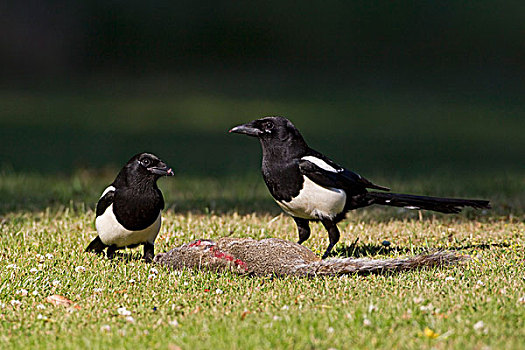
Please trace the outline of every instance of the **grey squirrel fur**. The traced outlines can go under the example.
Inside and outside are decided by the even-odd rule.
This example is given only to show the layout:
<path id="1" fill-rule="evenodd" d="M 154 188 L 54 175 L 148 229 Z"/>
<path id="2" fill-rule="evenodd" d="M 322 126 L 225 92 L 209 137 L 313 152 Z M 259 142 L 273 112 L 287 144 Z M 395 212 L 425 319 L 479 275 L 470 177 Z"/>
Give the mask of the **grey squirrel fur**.
<path id="1" fill-rule="evenodd" d="M 354 258 L 330 258 L 322 260 L 313 252 L 302 245 L 276 238 L 257 240 L 249 238 L 240 238 L 224 237 L 216 241 L 206 240 L 197 240 L 172 249 L 166 253 L 160 253 L 154 258 L 154 262 L 178 270 L 184 269 L 209 270 L 218 272 L 225 271 L 230 271 L 236 274 L 265 276 L 265 275 L 310 277 L 317 276 L 333 276 L 349 274 L 362 274 L 396 272 L 421 268 L 441 266 L 455 264 L 468 258 L 449 251 L 442 251 L 403 258 L 380 259 Z"/>

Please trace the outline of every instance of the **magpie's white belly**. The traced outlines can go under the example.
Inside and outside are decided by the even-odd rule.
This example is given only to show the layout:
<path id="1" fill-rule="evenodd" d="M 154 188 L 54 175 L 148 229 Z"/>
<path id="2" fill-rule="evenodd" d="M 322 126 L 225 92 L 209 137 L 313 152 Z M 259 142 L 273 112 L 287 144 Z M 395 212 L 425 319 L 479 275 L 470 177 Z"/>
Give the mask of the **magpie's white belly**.
<path id="1" fill-rule="evenodd" d="M 124 228 L 117 220 L 113 212 L 113 204 L 111 204 L 102 215 L 97 217 L 95 223 L 98 234 L 102 242 L 107 245 L 116 245 L 117 247 L 121 247 L 148 242 L 153 244 L 160 229 L 161 225 L 161 216 L 160 212 L 155 222 L 144 230 L 136 231 L 131 231 Z"/>
<path id="2" fill-rule="evenodd" d="M 281 208 L 288 214 L 292 216 L 307 219 L 313 219 L 332 218 L 343 211 L 346 201 L 346 194 L 344 190 L 340 189 L 323 187 L 317 184 L 304 175 L 304 180 L 303 187 L 298 196 L 289 201 L 277 201 Z"/>

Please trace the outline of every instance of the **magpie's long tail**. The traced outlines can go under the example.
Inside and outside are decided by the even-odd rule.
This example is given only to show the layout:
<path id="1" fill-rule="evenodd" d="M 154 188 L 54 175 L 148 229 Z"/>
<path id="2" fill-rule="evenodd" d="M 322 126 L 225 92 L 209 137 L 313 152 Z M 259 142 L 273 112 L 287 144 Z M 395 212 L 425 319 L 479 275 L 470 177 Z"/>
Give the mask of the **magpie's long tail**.
<path id="1" fill-rule="evenodd" d="M 366 197 L 370 204 L 376 204 L 399 207 L 403 207 L 409 209 L 422 209 L 445 213 L 458 213 L 465 207 L 471 207 L 477 209 L 489 209 L 491 208 L 488 200 L 459 199 L 453 198 L 444 198 L 393 193 L 369 192 Z"/>

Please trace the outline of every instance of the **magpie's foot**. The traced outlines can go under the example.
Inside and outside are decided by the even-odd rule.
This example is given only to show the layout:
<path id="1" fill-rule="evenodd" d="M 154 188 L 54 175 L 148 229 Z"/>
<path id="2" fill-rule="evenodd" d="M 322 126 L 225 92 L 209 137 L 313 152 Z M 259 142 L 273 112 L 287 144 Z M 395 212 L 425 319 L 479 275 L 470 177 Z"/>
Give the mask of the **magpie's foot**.
<path id="1" fill-rule="evenodd" d="M 107 249 L 106 255 L 108 259 L 113 259 L 115 257 L 116 247 L 114 246 L 109 246 Z"/>
<path id="2" fill-rule="evenodd" d="M 147 263 L 151 263 L 153 261 L 154 255 L 154 245 L 150 243 L 145 243 L 144 246 L 144 254 L 142 259 Z"/>

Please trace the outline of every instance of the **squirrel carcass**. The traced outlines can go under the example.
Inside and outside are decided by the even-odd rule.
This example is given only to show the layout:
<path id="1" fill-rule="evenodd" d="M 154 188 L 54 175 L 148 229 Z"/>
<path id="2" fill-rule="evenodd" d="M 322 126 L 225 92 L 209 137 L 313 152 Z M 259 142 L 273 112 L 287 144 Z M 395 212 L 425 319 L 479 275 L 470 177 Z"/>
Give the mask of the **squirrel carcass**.
<path id="1" fill-rule="evenodd" d="M 313 252 L 302 245 L 276 238 L 270 238 L 259 240 L 248 238 L 240 238 L 224 237 L 216 241 L 206 240 L 197 240 L 172 249 L 168 252 L 159 254 L 155 257 L 154 262 L 178 270 L 186 268 L 219 271 L 231 271 L 237 274 L 291 276 L 317 276 L 355 274 L 384 273 L 455 264 L 467 258 L 446 250 L 403 258 L 380 259 L 354 258 L 330 258 L 322 260 Z"/>

